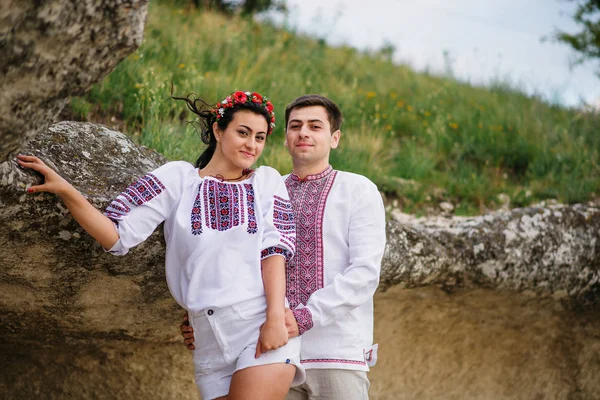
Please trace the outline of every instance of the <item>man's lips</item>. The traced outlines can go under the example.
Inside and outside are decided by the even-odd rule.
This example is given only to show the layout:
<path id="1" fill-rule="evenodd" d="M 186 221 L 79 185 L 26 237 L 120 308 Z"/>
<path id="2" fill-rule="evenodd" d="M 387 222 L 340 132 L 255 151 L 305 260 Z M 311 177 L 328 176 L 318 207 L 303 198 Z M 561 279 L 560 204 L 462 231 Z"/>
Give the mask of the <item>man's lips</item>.
<path id="1" fill-rule="evenodd" d="M 312 147 L 312 144 L 306 143 L 300 143 L 296 144 L 296 147 Z"/>

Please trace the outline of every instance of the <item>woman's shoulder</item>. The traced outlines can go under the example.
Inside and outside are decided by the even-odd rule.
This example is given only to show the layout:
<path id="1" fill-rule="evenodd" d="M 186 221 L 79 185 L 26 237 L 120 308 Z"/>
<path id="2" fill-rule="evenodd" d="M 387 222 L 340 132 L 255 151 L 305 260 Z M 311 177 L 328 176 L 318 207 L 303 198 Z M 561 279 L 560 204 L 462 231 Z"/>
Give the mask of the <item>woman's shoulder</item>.
<path id="1" fill-rule="evenodd" d="M 161 181 L 168 182 L 184 182 L 197 175 L 196 169 L 193 165 L 188 162 L 184 161 L 171 161 L 164 164 L 150 173 L 158 177 Z"/>

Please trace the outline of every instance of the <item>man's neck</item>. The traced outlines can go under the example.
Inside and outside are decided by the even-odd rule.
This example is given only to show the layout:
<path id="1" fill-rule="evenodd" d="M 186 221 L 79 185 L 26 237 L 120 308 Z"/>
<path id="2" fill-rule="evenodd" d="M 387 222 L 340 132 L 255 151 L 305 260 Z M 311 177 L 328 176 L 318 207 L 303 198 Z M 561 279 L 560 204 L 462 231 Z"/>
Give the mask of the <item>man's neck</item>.
<path id="1" fill-rule="evenodd" d="M 318 174 L 326 170 L 329 166 L 329 161 L 328 159 L 321 162 L 314 164 L 305 164 L 293 163 L 293 173 L 301 179 L 305 179 L 307 176 L 314 175 Z"/>

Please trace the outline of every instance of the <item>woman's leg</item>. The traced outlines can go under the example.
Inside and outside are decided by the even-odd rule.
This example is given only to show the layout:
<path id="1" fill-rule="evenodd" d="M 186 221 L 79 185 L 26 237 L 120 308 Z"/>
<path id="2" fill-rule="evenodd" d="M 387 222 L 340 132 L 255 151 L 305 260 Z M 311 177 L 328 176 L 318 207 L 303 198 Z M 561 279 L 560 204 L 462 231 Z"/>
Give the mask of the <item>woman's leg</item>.
<path id="1" fill-rule="evenodd" d="M 249 367 L 238 371 L 233 374 L 230 390 L 226 400 L 254 400 L 258 399 L 265 400 L 283 400 L 288 392 L 294 378 L 296 372 L 296 368 L 293 364 L 279 363 Z"/>

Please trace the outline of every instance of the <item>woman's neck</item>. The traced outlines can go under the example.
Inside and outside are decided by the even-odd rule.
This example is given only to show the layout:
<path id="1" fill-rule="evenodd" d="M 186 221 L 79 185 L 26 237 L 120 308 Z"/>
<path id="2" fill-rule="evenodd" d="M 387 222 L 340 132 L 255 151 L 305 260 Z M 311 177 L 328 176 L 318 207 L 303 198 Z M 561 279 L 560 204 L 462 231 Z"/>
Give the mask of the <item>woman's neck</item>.
<path id="1" fill-rule="evenodd" d="M 244 169 L 234 165 L 227 160 L 217 156 L 216 157 L 216 153 L 206 166 L 199 171 L 201 177 L 209 176 L 218 177 L 224 180 L 234 180 L 238 179 L 244 175 L 245 171 Z"/>

